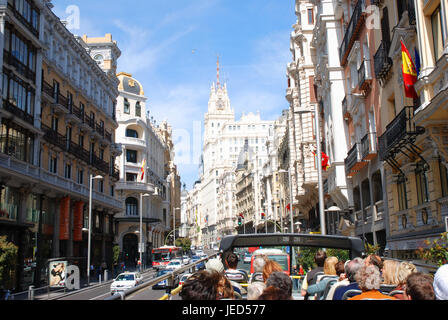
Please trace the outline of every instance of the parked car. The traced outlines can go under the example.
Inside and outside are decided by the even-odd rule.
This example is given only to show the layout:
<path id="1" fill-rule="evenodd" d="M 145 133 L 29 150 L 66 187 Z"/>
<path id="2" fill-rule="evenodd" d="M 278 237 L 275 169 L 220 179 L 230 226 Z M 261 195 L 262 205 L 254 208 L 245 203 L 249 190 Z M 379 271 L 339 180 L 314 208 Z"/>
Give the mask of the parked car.
<path id="1" fill-rule="evenodd" d="M 152 286 L 152 289 L 164 289 L 167 287 L 168 283 L 168 279 L 165 279 Z M 156 278 L 166 274 L 172 272 L 172 270 L 162 269 L 164 270 L 159 270 L 155 276 Z M 180 280 L 178 275 L 175 275 L 174 277 L 174 281 L 173 288 L 175 288 L 179 286 L 179 282 Z"/>
<path id="2" fill-rule="evenodd" d="M 118 275 L 114 280 L 111 285 L 110 289 L 111 295 L 112 295 L 121 291 L 124 291 L 136 286 L 142 283 L 143 278 L 139 272 L 126 272 Z"/>

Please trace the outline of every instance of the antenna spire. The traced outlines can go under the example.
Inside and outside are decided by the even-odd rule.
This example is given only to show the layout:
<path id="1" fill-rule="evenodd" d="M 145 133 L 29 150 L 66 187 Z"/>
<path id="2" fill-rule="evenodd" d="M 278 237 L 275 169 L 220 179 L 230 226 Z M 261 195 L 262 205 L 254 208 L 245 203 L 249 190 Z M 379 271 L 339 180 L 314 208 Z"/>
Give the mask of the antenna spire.
<path id="1" fill-rule="evenodd" d="M 220 87 L 220 76 L 219 71 L 220 73 L 219 60 L 219 54 L 217 57 L 217 87 Z"/>

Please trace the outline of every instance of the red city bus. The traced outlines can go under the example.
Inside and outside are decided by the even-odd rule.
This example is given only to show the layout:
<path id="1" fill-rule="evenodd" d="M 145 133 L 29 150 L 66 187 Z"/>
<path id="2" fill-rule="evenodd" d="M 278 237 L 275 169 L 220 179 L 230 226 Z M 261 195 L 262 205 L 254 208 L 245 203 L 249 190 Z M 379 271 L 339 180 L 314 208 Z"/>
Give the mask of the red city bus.
<path id="1" fill-rule="evenodd" d="M 173 259 L 179 258 L 179 260 L 182 256 L 182 249 L 181 247 L 169 246 L 163 246 L 158 248 L 154 248 L 152 251 L 152 266 L 157 270 L 163 268 L 165 268 L 168 263 Z"/>

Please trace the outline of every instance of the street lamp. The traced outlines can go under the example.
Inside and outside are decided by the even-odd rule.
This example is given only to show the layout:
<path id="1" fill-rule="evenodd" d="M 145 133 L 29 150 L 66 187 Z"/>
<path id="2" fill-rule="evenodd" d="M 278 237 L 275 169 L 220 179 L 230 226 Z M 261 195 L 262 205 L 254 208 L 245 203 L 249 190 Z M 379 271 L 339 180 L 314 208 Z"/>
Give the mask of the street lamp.
<path id="1" fill-rule="evenodd" d="M 92 202 L 92 186 L 93 180 L 99 179 L 103 179 L 103 176 L 99 175 L 95 176 L 94 178 L 92 174 L 90 174 L 89 179 L 89 213 L 88 234 L 88 244 L 87 265 L 87 275 L 88 285 L 90 285 L 90 263 L 91 243 L 91 228 Z"/>
<path id="2" fill-rule="evenodd" d="M 293 207 L 293 197 L 292 188 L 291 171 L 291 167 L 288 167 L 288 170 L 281 169 L 277 172 L 282 173 L 288 173 L 289 186 L 290 196 L 290 228 L 292 234 L 293 232 L 293 215 L 292 211 Z"/>
<path id="3" fill-rule="evenodd" d="M 177 206 L 175 209 L 174 207 L 173 221 L 174 239 L 173 243 L 175 247 L 176 236 L 175 232 L 176 228 L 175 220 L 176 216 L 176 210 L 180 210 L 179 206 L 178 208 Z"/>
<path id="4" fill-rule="evenodd" d="M 142 262 L 143 264 L 142 258 L 142 254 L 144 250 L 143 239 L 142 221 L 143 211 L 143 207 L 142 203 L 143 201 L 143 197 L 147 197 L 151 196 L 150 194 L 146 193 L 144 194 L 140 193 L 140 216 L 139 235 L 139 247 L 138 249 L 139 253 L 140 269 L 142 266 Z M 141 269 L 140 272 L 142 271 Z"/>
<path id="5" fill-rule="evenodd" d="M 316 144 L 317 160 L 318 182 L 319 206 L 319 216 L 321 228 L 321 234 L 324 235 L 326 234 L 326 230 L 324 210 L 324 197 L 323 190 L 322 167 L 322 156 L 321 147 L 320 128 L 318 108 L 318 105 L 316 104 L 314 109 L 315 127 Z M 294 113 L 298 114 L 309 113 L 314 112 L 310 110 L 302 110 L 300 111 L 294 111 Z"/>

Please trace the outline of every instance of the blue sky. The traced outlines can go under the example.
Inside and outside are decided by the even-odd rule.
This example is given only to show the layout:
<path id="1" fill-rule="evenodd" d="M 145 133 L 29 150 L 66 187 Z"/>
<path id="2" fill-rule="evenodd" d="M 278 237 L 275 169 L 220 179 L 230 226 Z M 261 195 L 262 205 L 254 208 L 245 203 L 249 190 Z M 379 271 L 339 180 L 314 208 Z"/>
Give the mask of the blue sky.
<path id="1" fill-rule="evenodd" d="M 193 129 L 203 118 L 206 111 L 211 85 L 216 79 L 216 61 L 219 54 L 221 69 L 221 80 L 226 82 L 232 107 L 238 120 L 242 113 L 260 111 L 262 119 L 272 120 L 281 115 L 281 110 L 289 107 L 285 99 L 286 85 L 286 65 L 291 59 L 289 36 L 296 19 L 293 0 L 173 0 L 169 1 L 151 0 L 106 1 L 102 0 L 53 0 L 53 10 L 63 21 L 71 14 L 65 10 L 75 4 L 80 12 L 79 29 L 70 29 L 74 34 L 95 37 L 110 33 L 117 42 L 122 54 L 118 61 L 118 72 L 129 72 L 142 83 L 148 100 L 147 106 L 158 123 L 165 120 L 172 125 L 177 163 L 182 180 L 189 190 L 198 178 L 198 161 L 201 151 L 193 143 L 198 140 L 193 133 Z"/>

